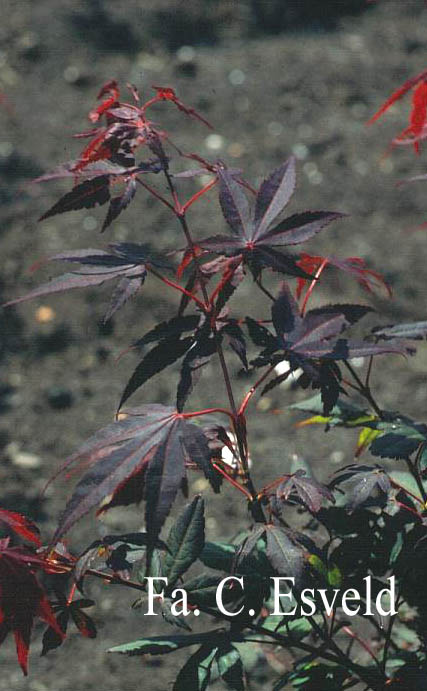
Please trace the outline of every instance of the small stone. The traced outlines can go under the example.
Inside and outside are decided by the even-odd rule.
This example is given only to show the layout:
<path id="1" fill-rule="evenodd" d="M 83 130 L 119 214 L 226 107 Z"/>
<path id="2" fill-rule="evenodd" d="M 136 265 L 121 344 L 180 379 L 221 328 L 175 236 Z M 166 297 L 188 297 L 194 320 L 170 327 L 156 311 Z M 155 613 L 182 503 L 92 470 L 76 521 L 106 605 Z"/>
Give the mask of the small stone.
<path id="1" fill-rule="evenodd" d="M 217 134 L 210 134 L 205 140 L 205 147 L 213 151 L 218 151 L 223 148 L 225 143 L 224 139 L 221 135 Z"/>
<path id="2" fill-rule="evenodd" d="M 53 320 L 56 316 L 54 311 L 51 307 L 46 305 L 42 305 L 36 310 L 35 315 L 36 321 L 40 323 L 47 323 Z"/>
<path id="3" fill-rule="evenodd" d="M 294 154 L 298 160 L 305 160 L 309 154 L 309 150 L 307 146 L 303 143 L 298 143 L 293 146 L 292 150 Z"/>
<path id="4" fill-rule="evenodd" d="M 9 456 L 13 465 L 20 468 L 25 469 L 39 469 L 42 465 L 42 460 L 38 455 L 28 452 L 16 450 L 14 453 L 8 453 Z"/>
<path id="5" fill-rule="evenodd" d="M 242 85 L 245 81 L 246 80 L 246 76 L 244 72 L 240 69 L 237 68 L 232 70 L 231 71 L 228 76 L 228 78 L 230 82 L 233 86 L 238 86 Z"/>
<path id="6" fill-rule="evenodd" d="M 208 529 L 209 530 L 213 532 L 216 532 L 218 528 L 218 523 L 216 519 L 212 517 L 208 517 L 206 521 L 206 526 Z"/>
<path id="7" fill-rule="evenodd" d="M 93 216 L 89 215 L 84 217 L 83 222 L 83 228 L 88 231 L 92 231 L 95 230 L 98 224 L 98 220 Z"/>
<path id="8" fill-rule="evenodd" d="M 262 397 L 258 402 L 256 406 L 257 410 L 264 412 L 268 411 L 271 408 L 272 402 L 271 398 L 267 397 Z"/>
<path id="9" fill-rule="evenodd" d="M 342 451 L 338 450 L 334 450 L 330 455 L 330 459 L 331 463 L 335 464 L 339 464 L 343 462 L 345 455 Z"/>
<path id="10" fill-rule="evenodd" d="M 356 368 L 361 368 L 364 366 L 365 362 L 365 358 L 363 357 L 357 357 L 355 358 L 351 358 L 350 361 L 353 367 L 354 366 Z"/>
<path id="11" fill-rule="evenodd" d="M 72 84 L 76 84 L 79 80 L 81 75 L 80 72 L 79 68 L 75 65 L 68 65 L 70 66 L 66 67 L 63 73 L 64 80 L 68 83 Z"/>
<path id="12" fill-rule="evenodd" d="M 193 483 L 192 488 L 195 493 L 197 493 L 205 491 L 209 488 L 209 482 L 204 478 L 199 478 Z"/>

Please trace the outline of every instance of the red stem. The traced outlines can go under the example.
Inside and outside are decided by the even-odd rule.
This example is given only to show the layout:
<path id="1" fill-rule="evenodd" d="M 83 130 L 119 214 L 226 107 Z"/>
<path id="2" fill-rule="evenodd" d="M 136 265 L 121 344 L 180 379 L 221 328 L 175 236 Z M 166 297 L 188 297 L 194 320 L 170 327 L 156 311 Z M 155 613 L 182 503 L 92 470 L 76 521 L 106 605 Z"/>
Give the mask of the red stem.
<path id="1" fill-rule="evenodd" d="M 400 489 L 401 490 L 412 498 L 419 503 L 424 507 L 424 503 L 420 498 L 404 487 L 398 483 L 391 479 L 390 478 L 391 483 L 396 489 Z"/>
<path id="2" fill-rule="evenodd" d="M 190 206 L 208 191 L 214 186 L 215 186 L 217 182 L 217 178 L 215 178 L 196 193 L 188 200 L 184 204 L 181 208 L 184 214 Z"/>
<path id="3" fill-rule="evenodd" d="M 395 498 L 395 502 L 400 508 L 404 509 L 409 512 L 416 516 L 418 519 L 422 521 L 422 517 L 413 509 L 410 507 L 409 507 L 396 499 Z"/>
<path id="4" fill-rule="evenodd" d="M 205 314 L 207 310 L 207 306 L 196 296 L 192 293 L 173 281 L 166 278 L 156 271 L 151 267 L 149 267 L 149 271 L 167 285 L 182 293 L 195 302 Z"/>
<path id="5" fill-rule="evenodd" d="M 244 415 L 246 409 L 252 397 L 258 388 L 265 380 L 275 368 L 275 365 L 271 365 L 267 370 L 255 384 L 251 388 L 246 394 L 242 402 L 238 411 L 238 416 Z"/>
<path id="6" fill-rule="evenodd" d="M 284 475 L 278 478 L 277 478 L 263 488 L 262 487 L 261 491 L 258 493 L 264 495 L 269 491 L 279 484 L 285 479 L 283 478 L 287 478 L 292 477 L 289 475 Z"/>
<path id="7" fill-rule="evenodd" d="M 225 471 L 217 464 L 213 463 L 213 467 L 233 486 L 245 495 L 248 500 L 252 501 L 253 498 L 249 492 L 241 485 L 237 482 Z"/>
<path id="8" fill-rule="evenodd" d="M 232 268 L 227 269 L 223 276 L 228 272 L 228 275 L 225 280 L 222 278 L 217 285 L 211 295 L 209 299 L 212 306 L 214 301 L 218 294 L 232 279 L 237 269 L 243 261 L 243 256 L 236 265 Z"/>
<path id="9" fill-rule="evenodd" d="M 311 282 L 309 287 L 306 293 L 302 306 L 301 312 L 302 316 L 305 314 L 305 310 L 309 299 L 313 291 L 318 279 L 328 263 L 328 259 L 326 257 L 321 263 L 316 271 L 315 276 Z"/>
<path id="10" fill-rule="evenodd" d="M 70 590 L 70 592 L 67 601 L 67 606 L 70 606 L 72 602 L 77 586 L 77 585 L 78 584 L 74 583 Z"/>
<path id="11" fill-rule="evenodd" d="M 347 626 L 342 627 L 342 629 L 345 633 L 353 639 L 357 641 L 371 657 L 377 665 L 380 665 L 375 655 L 367 643 L 362 639 Z"/>
<path id="12" fill-rule="evenodd" d="M 181 413 L 181 417 L 185 419 L 189 419 L 195 417 L 212 414 L 216 413 L 220 413 L 224 414 L 228 416 L 234 421 L 234 417 L 231 411 L 220 407 L 216 408 L 211 408 L 193 412 L 187 413 Z"/>

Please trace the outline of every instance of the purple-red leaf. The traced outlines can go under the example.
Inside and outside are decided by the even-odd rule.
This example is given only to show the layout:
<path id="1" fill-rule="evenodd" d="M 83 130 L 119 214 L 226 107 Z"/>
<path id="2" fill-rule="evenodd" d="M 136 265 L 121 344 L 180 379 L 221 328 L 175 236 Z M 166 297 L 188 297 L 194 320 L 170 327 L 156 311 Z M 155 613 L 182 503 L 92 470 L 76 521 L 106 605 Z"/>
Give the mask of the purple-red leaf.
<path id="1" fill-rule="evenodd" d="M 188 398 L 200 376 L 203 367 L 208 363 L 210 359 L 217 351 L 217 345 L 216 340 L 212 334 L 210 329 L 202 328 L 197 335 L 193 345 L 188 351 L 183 361 L 181 369 L 180 378 L 177 390 L 177 411 L 182 411 Z"/>
<path id="2" fill-rule="evenodd" d="M 188 337 L 181 340 L 179 336 L 175 337 L 167 337 L 159 342 L 156 346 L 146 354 L 135 370 L 127 384 L 121 397 L 118 409 L 120 409 L 132 394 L 151 378 L 156 374 L 175 362 L 185 354 L 191 346 L 193 342 L 192 337 Z"/>
<path id="3" fill-rule="evenodd" d="M 0 508 L 0 522 L 5 524 L 15 533 L 26 540 L 35 543 L 39 548 L 41 545 L 40 532 L 35 523 L 21 514 Z"/>
<path id="4" fill-rule="evenodd" d="M 89 468 L 77 485 L 64 511 L 52 542 L 56 543 L 80 518 L 111 495 L 114 500 L 115 491 L 122 490 L 134 475 L 144 470 L 147 526 L 151 541 L 157 536 L 174 498 L 186 474 L 186 463 L 194 462 L 201 468 L 215 489 L 219 487 L 217 475 L 210 462 L 211 454 L 207 440 L 199 427 L 189 422 L 172 408 L 152 404 L 128 411 L 127 417 L 116 422 L 99 431 L 83 445 L 81 449 L 64 464 L 61 472 L 73 466 L 84 466 Z"/>
<path id="5" fill-rule="evenodd" d="M 121 195 L 111 199 L 107 215 L 102 227 L 101 233 L 105 231 L 107 227 L 111 224 L 130 203 L 135 195 L 136 191 L 136 183 L 135 178 L 131 177 L 129 180 L 124 191 Z"/>
<path id="6" fill-rule="evenodd" d="M 4 304 L 5 307 L 21 303 L 31 299 L 76 288 L 90 287 L 100 285 L 109 280 L 115 279 L 124 276 L 130 277 L 145 276 L 145 268 L 142 266 L 129 265 L 118 268 L 88 267 L 82 268 L 80 271 L 70 272 L 54 278 L 50 281 L 34 289 L 25 295 L 10 301 Z"/>
<path id="7" fill-rule="evenodd" d="M 144 283 L 145 276 L 139 276 L 135 278 L 129 278 L 125 277 L 120 280 L 112 295 L 110 306 L 103 319 L 105 324 L 113 315 L 120 308 L 131 298 L 137 293 Z"/>
<path id="8" fill-rule="evenodd" d="M 307 477 L 305 471 L 301 469 L 292 475 L 287 477 L 277 488 L 276 495 L 279 500 L 285 501 L 297 497 L 312 513 L 316 513 L 321 509 L 323 497 L 335 504 L 335 499 L 331 491 L 313 478 Z"/>
<path id="9" fill-rule="evenodd" d="M 279 576 L 295 577 L 295 584 L 297 588 L 301 585 L 304 567 L 304 558 L 302 548 L 292 538 L 290 532 L 281 527 L 273 525 L 265 525 L 266 537 L 266 554 L 269 561 Z"/>
<path id="10" fill-rule="evenodd" d="M 283 281 L 279 296 L 272 305 L 272 320 L 277 333 L 281 337 L 286 341 L 290 340 L 290 334 L 299 327 L 302 321 L 298 304 L 293 296 L 288 284 Z"/>
<path id="11" fill-rule="evenodd" d="M 4 641 L 9 632 L 13 633 L 15 639 L 18 661 L 25 676 L 28 672 L 28 656 L 33 623 L 36 616 L 42 619 L 55 630 L 58 635 L 63 639 L 63 633 L 57 623 L 45 592 L 38 582 L 31 566 L 38 565 L 37 558 L 43 564 L 42 560 L 36 556 L 19 548 L 8 548 L 3 546 L 0 550 L 0 644 Z"/>
<path id="12" fill-rule="evenodd" d="M 427 338 L 427 321 L 418 321 L 420 322 L 406 323 L 386 326 L 384 327 L 373 327 L 372 332 L 376 338 L 385 340 L 396 339 L 423 340 Z"/>
<path id="13" fill-rule="evenodd" d="M 279 167 L 267 178 L 263 182 L 260 187 L 256 198 L 254 215 L 254 219 L 256 226 L 254 237 L 263 236 L 267 230 L 287 205 L 294 191 L 296 182 L 295 157 L 291 156 L 286 162 Z"/>
<path id="14" fill-rule="evenodd" d="M 256 278 L 265 267 L 302 278 L 313 278 L 297 265 L 296 260 L 273 249 L 275 247 L 286 247 L 304 242 L 315 235 L 331 222 L 344 216 L 340 213 L 324 211 L 309 211 L 293 215 L 279 223 L 274 229 L 269 228 L 281 215 L 292 194 L 295 184 L 295 161 L 292 157 L 274 171 L 261 185 L 256 198 L 254 211 L 250 206 L 241 184 L 232 176 L 231 171 L 225 168 L 218 168 L 217 172 L 219 181 L 219 195 L 222 212 L 232 232 L 232 236 L 213 236 L 198 241 L 197 246 L 207 251 L 234 256 L 243 255 L 244 262 L 249 265 Z"/>
<path id="15" fill-rule="evenodd" d="M 37 183 L 43 182 L 51 180 L 71 177 L 74 178 L 94 178 L 102 176 L 119 176 L 129 174 L 129 169 L 123 166 L 118 165 L 110 161 L 98 161 L 88 164 L 83 170 L 75 170 L 78 163 L 78 159 L 61 165 L 49 172 L 32 180 L 32 182 Z"/>
<path id="16" fill-rule="evenodd" d="M 283 246 L 287 246 L 299 244 L 305 242 L 316 235 L 327 225 L 336 220 L 346 215 L 338 212 L 318 211 L 308 211 L 306 212 L 294 214 L 283 221 L 273 229 L 267 233 L 259 236 L 256 243 L 260 245 Z"/>
<path id="17" fill-rule="evenodd" d="M 145 262 L 164 268 L 170 266 L 161 259 L 151 257 L 146 246 L 130 243 L 109 244 L 110 252 L 96 249 L 90 249 L 66 251 L 50 257 L 47 261 L 64 261 L 70 263 L 79 263 L 81 267 L 72 272 L 64 274 L 34 289 L 24 296 L 7 302 L 4 306 L 11 306 L 38 297 L 72 289 L 100 285 L 109 280 L 122 279 L 114 294 L 108 311 L 104 321 L 110 318 L 142 285 L 145 279 L 146 273 Z"/>
<path id="18" fill-rule="evenodd" d="M 379 492 L 386 496 L 390 492 L 391 484 L 389 477 L 383 468 L 379 465 L 371 466 L 351 464 L 341 469 L 336 473 L 331 485 L 332 488 L 342 483 L 352 482 L 349 496 L 349 500 L 347 506 L 348 511 L 352 512 L 357 508 L 362 505 L 375 493 Z"/>
<path id="19" fill-rule="evenodd" d="M 110 199 L 109 182 L 109 176 L 99 176 L 95 178 L 87 180 L 75 186 L 70 192 L 66 194 L 52 207 L 39 218 L 39 222 L 55 215 L 73 210 L 86 209 L 105 204 Z"/>
<path id="20" fill-rule="evenodd" d="M 236 236 L 243 237 L 247 239 L 251 239 L 251 219 L 250 210 L 247 198 L 241 187 L 233 178 L 228 170 L 224 168 L 219 168 L 218 171 L 220 193 L 219 194 L 220 203 L 224 217 L 233 232 Z"/>

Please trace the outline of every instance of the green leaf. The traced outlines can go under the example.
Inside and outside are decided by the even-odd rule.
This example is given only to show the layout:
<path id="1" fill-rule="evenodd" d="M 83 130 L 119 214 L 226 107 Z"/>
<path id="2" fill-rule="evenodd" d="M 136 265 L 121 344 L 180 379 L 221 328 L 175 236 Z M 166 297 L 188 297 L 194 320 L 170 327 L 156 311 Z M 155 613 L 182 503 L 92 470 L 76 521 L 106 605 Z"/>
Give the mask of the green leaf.
<path id="1" fill-rule="evenodd" d="M 340 570 L 336 564 L 332 564 L 328 571 L 328 578 L 327 576 L 328 584 L 332 587 L 340 587 L 343 579 L 342 574 Z"/>
<path id="2" fill-rule="evenodd" d="M 405 425 L 399 426 L 391 425 L 395 431 L 387 432 L 374 440 L 370 446 L 370 452 L 375 456 L 380 456 L 381 458 L 404 459 L 409 458 L 412 454 L 416 452 L 420 444 L 427 441 L 426 437 L 415 429 Z"/>
<path id="3" fill-rule="evenodd" d="M 108 652 L 124 654 L 131 656 L 149 654 L 154 655 L 170 653 L 180 649 L 194 645 L 209 643 L 217 638 L 221 633 L 219 629 L 204 633 L 188 635 L 184 634 L 166 635 L 144 638 L 110 648 Z"/>
<path id="4" fill-rule="evenodd" d="M 271 615 L 266 618 L 262 624 L 263 628 L 273 632 L 277 632 L 285 635 L 289 635 L 290 640 L 300 641 L 306 636 L 310 634 L 313 630 L 308 618 L 304 617 L 291 620 L 287 617 L 275 616 Z"/>
<path id="5" fill-rule="evenodd" d="M 304 559 L 301 547 L 295 544 L 284 529 L 273 525 L 266 525 L 266 532 L 267 539 L 266 554 L 271 564 L 278 574 L 295 578 L 295 584 L 297 588 L 301 586 L 302 575 L 304 567 Z"/>
<path id="6" fill-rule="evenodd" d="M 192 605 L 197 605 L 201 607 L 207 607 L 216 608 L 216 593 L 223 576 L 211 575 L 203 573 L 184 583 L 182 587 L 186 590 L 189 600 Z M 231 589 L 224 588 L 222 597 L 224 604 L 232 602 L 235 598 L 235 593 Z"/>
<path id="7" fill-rule="evenodd" d="M 381 431 L 367 427 L 363 427 L 360 432 L 356 447 L 356 455 L 360 456 L 363 451 L 370 446 L 377 437 L 381 435 Z"/>
<path id="8" fill-rule="evenodd" d="M 224 572 L 229 575 L 234 569 L 236 554 L 238 548 L 236 545 L 223 542 L 206 542 L 200 558 L 204 565 L 210 568 Z M 268 576 L 272 576 L 272 568 L 266 556 L 265 551 L 260 549 L 262 543 L 259 541 L 256 548 L 251 553 L 239 562 L 238 572 L 242 574 L 247 574 L 256 573 Z M 244 536 L 248 535 L 245 531 Z"/>
<path id="9" fill-rule="evenodd" d="M 173 691 L 205 691 L 208 687 L 211 674 L 211 667 L 217 651 L 216 647 L 211 647 L 208 645 L 204 645 L 195 653 L 190 657 L 180 671 L 176 679 L 173 687 Z"/>
<path id="10" fill-rule="evenodd" d="M 287 684 L 292 683 L 293 687 L 302 691 L 327 691 L 341 691 L 343 683 L 349 678 L 350 672 L 342 667 L 328 665 L 314 661 L 300 664 L 296 669 L 285 674 L 277 683 L 273 688 L 273 691 L 280 691 L 285 688 Z"/>
<path id="11" fill-rule="evenodd" d="M 418 463 L 421 470 L 425 470 L 427 466 L 427 444 L 426 444 L 423 449 L 420 455 Z"/>
<path id="12" fill-rule="evenodd" d="M 222 679 L 232 691 L 245 691 L 245 685 L 243 677 L 243 665 L 238 651 L 232 644 L 226 644 L 217 651 L 216 658 L 219 674 Z"/>
<path id="13" fill-rule="evenodd" d="M 165 621 L 169 624 L 188 631 L 192 630 L 186 620 L 184 616 L 178 616 L 172 613 L 172 609 L 173 601 L 169 598 L 165 598 L 162 603 L 161 610 L 162 615 Z"/>
<path id="14" fill-rule="evenodd" d="M 145 578 L 148 576 L 152 577 L 157 578 L 162 576 L 162 563 L 160 550 L 155 548 L 151 554 L 151 558 L 148 564 L 144 564 L 137 572 L 137 580 L 141 583 L 145 583 Z M 154 591 L 160 593 L 164 588 L 164 584 L 159 582 L 155 580 L 153 581 Z"/>
<path id="15" fill-rule="evenodd" d="M 199 559 L 209 568 L 230 573 L 235 556 L 236 548 L 234 545 L 223 542 L 206 542 Z"/>
<path id="16" fill-rule="evenodd" d="M 334 564 L 328 567 L 320 558 L 317 554 L 309 554 L 308 561 L 313 568 L 321 575 L 328 585 L 338 587 L 342 584 L 342 575 L 340 569 Z"/>
<path id="17" fill-rule="evenodd" d="M 351 428 L 359 426 L 363 426 L 367 423 L 376 421 L 377 417 L 371 414 L 367 411 L 339 399 L 331 411 L 328 417 L 323 416 L 323 403 L 320 393 L 308 399 L 293 404 L 288 407 L 291 409 L 310 413 L 316 417 L 305 421 L 301 424 L 326 424 L 331 427 L 338 426 L 342 426 Z"/>
<path id="18" fill-rule="evenodd" d="M 416 481 L 412 475 L 407 471 L 400 471 L 396 470 L 389 473 L 391 479 L 416 496 L 422 501 L 422 498 Z"/>
<path id="19" fill-rule="evenodd" d="M 193 500 L 184 510 L 173 525 L 171 529 L 166 543 L 169 551 L 166 553 L 163 564 L 163 570 L 164 574 L 168 579 L 168 584 L 169 588 L 179 579 L 196 560 L 201 553 L 204 547 L 205 539 L 204 502 L 201 496 L 197 495 Z"/>

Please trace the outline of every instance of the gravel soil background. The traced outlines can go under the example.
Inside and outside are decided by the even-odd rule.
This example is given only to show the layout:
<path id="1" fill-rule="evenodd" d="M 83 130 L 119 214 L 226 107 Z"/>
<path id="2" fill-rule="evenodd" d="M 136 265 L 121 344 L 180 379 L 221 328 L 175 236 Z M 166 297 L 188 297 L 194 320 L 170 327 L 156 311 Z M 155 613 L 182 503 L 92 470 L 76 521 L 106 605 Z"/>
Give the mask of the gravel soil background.
<path id="1" fill-rule="evenodd" d="M 382 272 L 393 287 L 394 300 L 369 296 L 349 279 L 331 273 L 323 286 L 322 301 L 354 299 L 370 303 L 382 313 L 372 324 L 426 319 L 426 230 L 410 231 L 427 219 L 426 183 L 396 188 L 396 181 L 425 171 L 425 156 L 416 157 L 407 146 L 387 152 L 389 140 L 406 126 L 409 97 L 371 129 L 364 123 L 396 86 L 426 67 L 426 10 L 422 0 L 383 0 L 368 6 L 361 0 L 334 2 L 259 2 L 101 1 L 3 0 L 0 33 L 0 182 L 2 260 L 0 268 L 0 296 L 3 301 L 23 293 L 55 273 L 53 265 L 32 274 L 27 270 L 36 260 L 68 248 L 101 247 L 113 240 L 155 243 L 156 249 L 169 250 L 183 245 L 178 226 L 166 211 L 140 190 L 135 201 L 102 237 L 103 209 L 73 212 L 37 224 L 37 218 L 70 187 L 65 181 L 32 186 L 29 180 L 78 154 L 81 143 L 70 136 L 84 130 L 99 87 L 110 78 L 133 82 L 147 95 L 151 84 L 173 85 L 184 102 L 197 107 L 215 127 L 215 135 L 167 105 L 155 113 L 180 147 L 242 168 L 254 185 L 292 152 L 298 157 L 298 187 L 290 210 L 329 209 L 350 214 L 303 248 L 310 252 L 365 257 L 370 267 Z M 110 295 L 108 286 L 35 301 L 0 313 L 0 469 L 2 506 L 27 513 L 39 522 L 45 536 L 50 536 L 72 482 L 59 481 L 41 498 L 41 489 L 60 463 L 88 436 L 112 419 L 122 388 L 139 360 L 131 352 L 116 362 L 117 355 L 153 325 L 171 314 L 177 300 L 152 280 L 107 327 L 100 326 Z M 42 627 L 35 626 L 29 678 L 24 679 L 17 665 L 11 636 L 0 648 L 0 689 L 22 691 L 116 689 L 168 690 L 181 656 L 133 660 L 105 654 L 107 647 L 168 628 L 130 608 L 132 594 L 95 584 L 88 588 L 97 603 L 93 613 L 100 635 L 92 642 L 71 633 L 61 649 L 39 658 Z M 338 465 L 352 462 L 355 435 L 293 428 L 298 417 L 285 408 L 305 394 L 276 388 L 261 406 L 253 406 L 248 419 L 256 485 L 288 470 L 294 453 L 309 461 L 320 479 L 326 478 Z M 392 356 L 378 361 L 373 383 L 381 405 L 424 419 L 427 388 L 427 350 L 422 343 L 417 356 L 408 360 Z M 69 547 L 77 551 L 107 532 L 124 532 L 142 527 L 142 509 L 112 511 L 101 523 L 85 519 L 69 534 Z M 247 524 L 246 509 L 227 489 L 221 499 L 206 493 L 209 538 L 227 536 Z M 196 237 L 221 232 L 223 225 L 214 194 L 192 211 L 191 223 Z M 190 407 L 222 404 L 225 394 L 214 363 L 207 367 Z M 175 378 L 171 368 L 135 396 L 135 403 L 173 401 Z M 268 305 L 247 281 L 232 306 L 236 314 L 265 315 Z M 250 688 L 270 688 L 278 670 L 259 664 Z M 243 391 L 248 382 L 237 380 L 236 392 Z M 200 489 L 200 480 L 191 477 L 193 491 Z M 236 360 L 230 357 L 230 367 L 237 373 Z"/>

